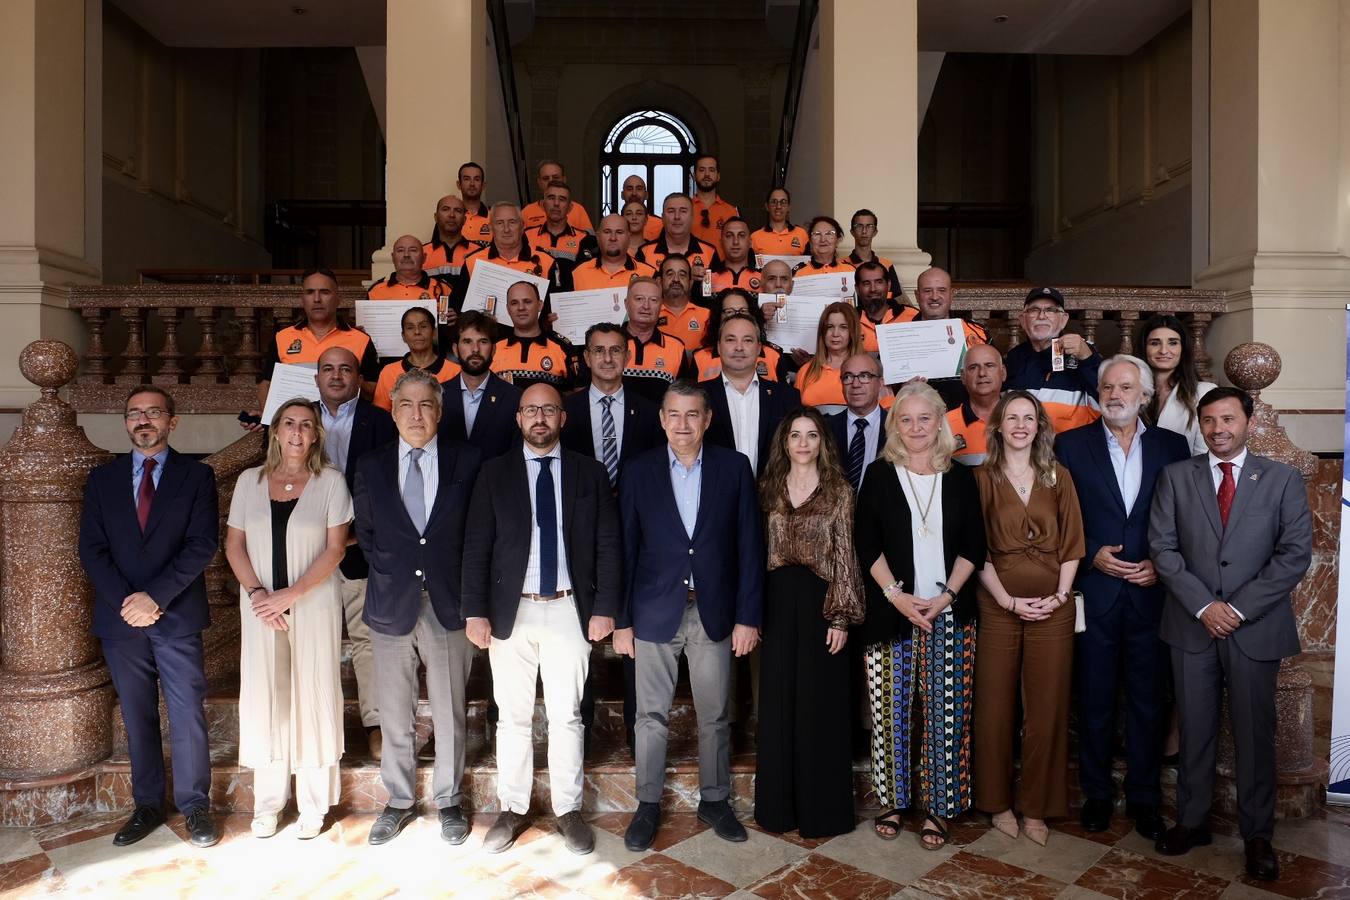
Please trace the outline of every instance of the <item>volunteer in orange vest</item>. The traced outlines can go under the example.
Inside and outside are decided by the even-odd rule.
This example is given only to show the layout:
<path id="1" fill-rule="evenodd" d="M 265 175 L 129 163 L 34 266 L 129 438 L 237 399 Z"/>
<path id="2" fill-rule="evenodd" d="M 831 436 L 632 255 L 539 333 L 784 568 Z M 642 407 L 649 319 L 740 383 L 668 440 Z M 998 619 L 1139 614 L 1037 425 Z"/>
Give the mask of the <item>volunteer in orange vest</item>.
<path id="1" fill-rule="evenodd" d="M 626 217 L 629 203 L 637 202 L 642 206 L 644 215 L 642 233 L 643 237 L 639 244 L 656 239 L 660 234 L 662 227 L 662 222 L 660 216 L 652 215 L 648 204 L 649 193 L 645 182 L 639 175 L 630 175 L 623 182 L 621 192 L 621 209 Z"/>
<path id="2" fill-rule="evenodd" d="M 829 304 L 822 313 L 818 327 L 816 353 L 804 363 L 798 372 L 795 383 L 804 404 L 817 407 L 823 415 L 830 415 L 846 407 L 840 369 L 845 360 L 861 351 L 861 337 L 856 308 L 850 303 L 842 301 Z"/>
<path id="3" fill-rule="evenodd" d="M 790 222 L 791 202 L 790 194 L 785 188 L 777 187 L 768 192 L 764 205 L 767 215 L 766 224 L 751 235 L 752 251 L 757 255 L 807 255 L 809 251 L 809 238 L 807 230 Z M 762 269 L 764 261 L 757 261 Z"/>
<path id="4" fill-rule="evenodd" d="M 490 210 L 482 197 L 485 185 L 485 173 L 483 167 L 474 162 L 466 162 L 459 167 L 457 178 L 457 186 L 466 208 L 466 217 L 463 231 L 466 238 L 481 245 L 485 245 L 491 241 Z"/>
<path id="5" fill-rule="evenodd" d="M 740 288 L 757 295 L 761 289 L 761 274 L 755 266 L 750 254 L 750 233 L 748 223 L 737 215 L 729 219 L 723 225 L 718 257 L 710 267 L 711 275 L 711 294 L 716 294 L 729 288 Z"/>
<path id="6" fill-rule="evenodd" d="M 665 257 L 660 267 L 660 280 L 662 291 L 662 308 L 658 327 L 665 333 L 680 340 L 690 352 L 699 348 L 708 329 L 709 309 L 691 303 L 691 267 L 689 261 L 682 254 L 672 253 Z"/>
<path id="7" fill-rule="evenodd" d="M 647 264 L 639 262 L 629 255 L 627 224 L 622 216 L 612 214 L 603 217 L 599 224 L 598 238 L 599 252 L 597 258 L 579 263 L 572 272 L 573 290 L 590 290 L 612 287 L 626 291 L 627 286 L 636 277 L 654 277 L 655 271 Z"/>
<path id="8" fill-rule="evenodd" d="M 980 344 L 967 350 L 961 377 L 967 396 L 965 401 L 947 413 L 948 422 L 957 441 L 957 448 L 951 459 L 964 465 L 975 466 L 982 464 L 987 453 L 986 442 L 987 425 L 999 400 L 1007 375 L 1002 356 L 991 344 Z"/>
<path id="9" fill-rule="evenodd" d="M 878 218 L 874 212 L 864 208 L 855 212 L 851 218 L 850 231 L 854 241 L 854 248 L 846 259 L 856 267 L 867 261 L 878 261 L 885 269 L 887 273 L 889 297 L 901 301 L 903 294 L 902 287 L 892 261 L 873 252 L 872 245 L 878 232 Z"/>
<path id="10" fill-rule="evenodd" d="M 549 184 L 555 181 L 566 181 L 563 165 L 555 160 L 545 159 L 538 164 L 536 172 L 536 183 L 541 198 L 546 191 Z M 568 222 L 574 228 L 587 233 L 594 232 L 592 222 L 585 208 L 579 203 L 573 203 L 568 215 Z M 546 214 L 541 201 L 536 201 L 520 209 L 525 228 L 534 228 L 544 223 Z"/>
<path id="11" fill-rule="evenodd" d="M 722 227 L 729 218 L 740 215 L 737 207 L 719 196 L 717 188 L 720 183 L 720 170 L 717 158 L 709 153 L 696 158 L 693 174 L 696 190 L 693 200 L 693 220 L 691 229 L 696 237 L 705 243 L 716 246 L 720 240 Z"/>

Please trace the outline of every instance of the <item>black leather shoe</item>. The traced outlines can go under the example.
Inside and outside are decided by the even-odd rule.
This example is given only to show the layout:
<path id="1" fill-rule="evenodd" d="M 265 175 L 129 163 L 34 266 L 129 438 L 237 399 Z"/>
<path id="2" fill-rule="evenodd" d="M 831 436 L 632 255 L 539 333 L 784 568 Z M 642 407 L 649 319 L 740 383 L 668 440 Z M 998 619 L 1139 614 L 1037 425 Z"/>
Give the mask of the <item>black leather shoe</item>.
<path id="1" fill-rule="evenodd" d="M 1132 805 L 1127 808 L 1127 814 L 1133 819 L 1136 832 L 1140 835 L 1156 842 L 1162 838 L 1167 831 L 1167 827 L 1164 820 L 1158 811 L 1157 807 L 1142 805 Z"/>
<path id="2" fill-rule="evenodd" d="M 1275 881 L 1279 879 L 1279 866 L 1277 857 L 1269 840 L 1262 838 L 1255 838 L 1245 842 L 1246 866 L 1246 873 L 1251 878 L 1264 881 Z"/>
<path id="3" fill-rule="evenodd" d="M 138 806 L 128 821 L 114 836 L 113 841 L 114 846 L 127 846 L 140 841 L 165 821 L 164 813 L 159 809 L 149 806 Z"/>
<path id="4" fill-rule="evenodd" d="M 586 823 L 578 811 L 573 811 L 557 818 L 557 826 L 560 833 L 563 837 L 566 848 L 571 852 L 578 855 L 585 855 L 591 853 L 594 848 L 594 834 L 590 825 Z"/>
<path id="5" fill-rule="evenodd" d="M 1188 828 L 1178 824 L 1165 832 L 1155 845 L 1155 850 L 1159 853 L 1166 856 L 1177 856 L 1185 854 L 1195 847 L 1200 846 L 1209 846 L 1212 842 L 1211 832 L 1207 829 L 1199 828 Z"/>
<path id="6" fill-rule="evenodd" d="M 528 825 L 528 821 L 524 815 L 507 810 L 500 813 L 497 820 L 488 832 L 484 841 L 484 850 L 490 853 L 500 853 L 510 848 Z"/>
<path id="7" fill-rule="evenodd" d="M 213 846 L 221 840 L 221 833 L 207 808 L 198 808 L 189 812 L 186 817 L 186 824 L 191 843 L 195 846 L 204 848 Z"/>
<path id="8" fill-rule="evenodd" d="M 459 806 L 453 806 L 438 810 L 442 839 L 452 845 L 462 844 L 467 838 L 470 832 L 470 824 Z"/>
<path id="9" fill-rule="evenodd" d="M 748 836 L 744 827 L 737 819 L 726 799 L 721 801 L 703 801 L 699 803 L 697 815 L 700 821 L 711 826 L 719 837 L 732 842 L 745 842 Z"/>
<path id="10" fill-rule="evenodd" d="M 402 809 L 386 806 L 373 824 L 368 837 L 368 844 L 373 845 L 381 845 L 387 843 L 397 837 L 406 826 L 417 817 L 413 807 Z"/>
<path id="11" fill-rule="evenodd" d="M 1083 829 L 1090 833 L 1106 832 L 1110 826 L 1110 821 L 1114 806 L 1113 802 L 1108 799 L 1085 799 L 1080 818 Z"/>
<path id="12" fill-rule="evenodd" d="M 625 847 L 630 851 L 641 852 L 649 849 L 653 844 L 661 822 L 660 803 L 648 802 L 641 802 L 624 836 Z"/>

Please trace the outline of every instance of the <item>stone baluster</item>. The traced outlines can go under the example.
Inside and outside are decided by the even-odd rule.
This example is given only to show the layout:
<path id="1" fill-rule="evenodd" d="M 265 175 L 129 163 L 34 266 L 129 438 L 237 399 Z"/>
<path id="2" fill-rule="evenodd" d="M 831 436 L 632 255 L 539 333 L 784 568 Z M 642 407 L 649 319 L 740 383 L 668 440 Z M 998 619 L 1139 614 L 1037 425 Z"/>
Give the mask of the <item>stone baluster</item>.
<path id="1" fill-rule="evenodd" d="M 144 339 L 144 309 L 139 307 L 125 307 L 120 311 L 127 325 L 127 343 L 123 355 L 125 363 L 115 381 L 120 384 L 134 385 L 145 383 L 147 368 L 147 356 Z"/>
<path id="2" fill-rule="evenodd" d="M 1198 375 L 1200 380 L 1212 381 L 1212 358 L 1206 349 L 1206 342 L 1207 332 L 1212 320 L 1212 314 L 1204 312 L 1194 312 L 1182 317 L 1189 329 L 1193 347 L 1193 354 Z"/>
<path id="3" fill-rule="evenodd" d="M 1009 311 L 1005 312 L 1005 318 L 1008 340 L 1007 349 L 1010 350 L 1024 339 L 1020 326 L 1017 311 Z"/>
<path id="4" fill-rule="evenodd" d="M 240 345 L 235 355 L 237 361 L 231 372 L 230 379 L 231 383 L 254 384 L 259 370 L 259 361 L 260 355 L 257 343 L 257 310 L 250 306 L 242 306 L 235 309 L 234 313 L 239 325 L 240 337 Z"/>
<path id="5" fill-rule="evenodd" d="M 159 370 L 152 380 L 155 384 L 168 386 L 178 384 L 183 371 L 180 364 L 182 355 L 178 342 L 178 328 L 181 311 L 175 307 L 159 307 L 157 312 L 162 322 L 165 334 L 164 346 L 159 354 L 161 365 Z"/>
<path id="6" fill-rule="evenodd" d="M 81 380 L 97 384 L 105 383 L 108 372 L 107 362 L 111 358 L 105 347 L 103 337 L 107 314 L 107 309 L 100 307 L 87 307 L 81 310 L 81 314 L 86 323 L 88 334 L 84 360 L 84 376 Z"/>
<path id="7" fill-rule="evenodd" d="M 1140 314 L 1137 310 L 1119 310 L 1120 328 L 1120 345 L 1119 352 L 1123 354 L 1135 355 L 1134 341 Z M 1141 353 L 1144 348 L 1140 348 Z"/>
<path id="8" fill-rule="evenodd" d="M 198 367 L 191 377 L 191 382 L 195 384 L 213 384 L 218 382 L 222 371 L 222 355 L 216 345 L 215 336 L 217 310 L 210 306 L 195 308 L 193 312 L 199 323 L 201 331 L 201 344 L 198 353 Z"/>
<path id="9" fill-rule="evenodd" d="M 1104 316 L 1103 310 L 1098 309 L 1085 309 L 1080 311 L 1083 332 L 1083 336 L 1086 341 L 1095 345 L 1097 341 L 1097 329 Z"/>
<path id="10" fill-rule="evenodd" d="M 111 748 L 111 685 L 96 642 L 90 633 L 93 595 L 77 553 L 83 489 L 89 471 L 112 457 L 89 442 L 72 408 L 58 397 L 58 390 L 77 374 L 77 357 L 72 348 L 58 341 L 34 341 L 20 353 L 21 374 L 41 390 L 41 397 L 24 411 L 22 421 L 0 453 L 0 509 L 5 531 L 0 558 L 0 737 L 0 792 L 26 791 L 25 781 L 48 777 L 30 790 L 54 803 L 75 802 L 49 776 L 76 773 L 107 756 Z M 6 803 L 4 824 L 16 824 Z M 46 819 L 70 812 L 48 810 Z"/>

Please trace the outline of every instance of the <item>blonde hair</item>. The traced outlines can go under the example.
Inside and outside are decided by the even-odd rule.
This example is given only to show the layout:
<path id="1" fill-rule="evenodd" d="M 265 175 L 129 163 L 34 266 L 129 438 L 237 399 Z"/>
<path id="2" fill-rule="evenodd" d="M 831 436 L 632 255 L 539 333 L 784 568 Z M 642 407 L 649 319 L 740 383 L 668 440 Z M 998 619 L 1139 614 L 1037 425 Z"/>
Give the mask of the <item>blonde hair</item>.
<path id="1" fill-rule="evenodd" d="M 935 389 L 923 382 L 910 382 L 901 387 L 885 420 L 886 444 L 880 455 L 890 463 L 908 466 L 911 457 L 900 436 L 899 409 L 904 400 L 915 398 L 927 403 L 933 411 L 938 421 L 938 432 L 931 453 L 930 462 L 935 472 L 947 472 L 951 467 L 951 459 L 957 448 L 955 437 L 947 420 L 945 403 Z"/>
<path id="2" fill-rule="evenodd" d="M 307 409 L 314 418 L 315 442 L 308 450 L 305 461 L 305 468 L 314 476 L 319 476 L 327 463 L 324 450 L 326 431 L 323 425 L 321 416 L 315 404 L 301 397 L 296 397 L 284 402 L 274 415 L 269 425 L 266 459 L 259 475 L 259 482 L 280 468 L 282 457 L 278 429 L 283 417 L 289 409 L 300 407 Z"/>
<path id="3" fill-rule="evenodd" d="M 999 427 L 1011 403 L 1020 400 L 1026 400 L 1032 404 L 1036 414 L 1037 432 L 1031 447 L 1031 462 L 1037 478 L 1045 487 L 1054 488 L 1057 481 L 1057 465 L 1053 450 L 1055 432 L 1053 424 L 1043 405 L 1035 395 L 1023 390 L 1011 390 L 1001 396 L 986 426 L 987 456 L 983 464 L 990 476 L 996 483 L 1004 479 L 1002 468 L 1003 459 L 1006 453 Z"/>
<path id="4" fill-rule="evenodd" d="M 849 332 L 849 342 L 844 354 L 845 359 L 862 351 L 862 341 L 860 323 L 857 310 L 852 303 L 841 301 L 830 304 L 823 310 L 818 323 L 815 357 L 804 366 L 806 371 L 799 375 L 797 387 L 802 392 L 822 376 L 828 357 L 825 338 L 830 316 L 837 313 L 843 315 Z"/>

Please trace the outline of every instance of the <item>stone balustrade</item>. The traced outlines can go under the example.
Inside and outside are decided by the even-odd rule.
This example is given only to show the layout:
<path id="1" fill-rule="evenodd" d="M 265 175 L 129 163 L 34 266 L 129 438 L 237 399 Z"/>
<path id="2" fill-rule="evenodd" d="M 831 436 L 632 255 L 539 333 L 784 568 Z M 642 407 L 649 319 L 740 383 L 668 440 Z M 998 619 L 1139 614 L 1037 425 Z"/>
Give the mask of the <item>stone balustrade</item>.
<path id="1" fill-rule="evenodd" d="M 81 371 L 71 390 L 71 403 L 81 412 L 119 412 L 128 386 L 146 381 L 172 387 L 181 413 L 234 413 L 256 406 L 254 387 L 267 345 L 277 328 L 291 323 L 299 312 L 300 290 L 292 285 L 140 284 L 73 287 L 70 305 L 81 312 L 88 334 Z M 1157 311 L 1178 314 L 1189 327 L 1201 376 L 1211 378 L 1211 360 L 1204 343 L 1212 320 L 1224 312 L 1223 292 L 1172 288 L 1084 287 L 1063 289 L 1074 329 L 1101 343 L 1105 350 L 1131 352 L 1139 320 Z M 1026 285 L 958 285 L 954 307 L 988 329 L 994 343 L 1004 350 L 1022 340 L 1017 318 L 1027 291 Z M 350 313 L 354 301 L 365 296 L 358 287 L 341 287 L 339 305 Z"/>

